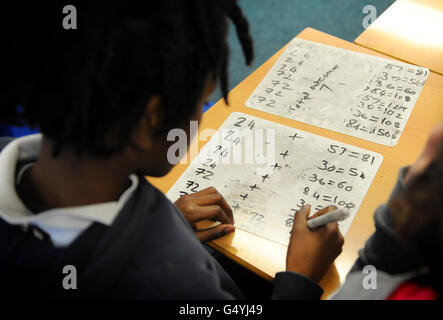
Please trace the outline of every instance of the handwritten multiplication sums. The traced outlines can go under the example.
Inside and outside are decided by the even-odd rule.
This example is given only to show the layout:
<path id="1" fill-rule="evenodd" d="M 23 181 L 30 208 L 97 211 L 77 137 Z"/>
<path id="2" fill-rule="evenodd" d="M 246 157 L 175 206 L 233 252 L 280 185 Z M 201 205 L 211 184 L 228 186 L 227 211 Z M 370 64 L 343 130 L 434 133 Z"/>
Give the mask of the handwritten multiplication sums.
<path id="1" fill-rule="evenodd" d="M 365 87 L 362 93 L 357 96 L 358 100 L 357 105 L 349 110 L 352 112 L 347 120 L 346 127 L 365 132 L 372 135 L 393 140 L 397 140 L 401 132 L 413 106 L 410 106 L 410 103 L 420 91 L 424 83 L 423 77 L 428 76 L 428 70 L 424 69 L 417 69 L 394 63 L 387 63 L 382 71 L 374 75 Z"/>
<path id="2" fill-rule="evenodd" d="M 175 201 L 178 197 L 200 191 L 209 186 L 214 186 L 227 200 L 233 211 L 237 228 L 244 230 L 283 244 L 287 244 L 294 217 L 304 204 L 310 204 L 314 212 L 330 205 L 349 210 L 352 217 L 339 224 L 341 231 L 346 233 L 382 161 L 382 156 L 376 153 L 311 134 L 306 132 L 245 114 L 236 112 L 231 114 L 211 139 L 202 149 L 199 155 L 189 166 L 167 194 L 170 200 Z"/>
<path id="3" fill-rule="evenodd" d="M 246 102 L 247 106 L 253 108 L 378 143 L 391 146 L 396 145 L 428 76 L 429 71 L 425 68 L 333 47 L 296 38 L 292 40 L 288 46 Z"/>

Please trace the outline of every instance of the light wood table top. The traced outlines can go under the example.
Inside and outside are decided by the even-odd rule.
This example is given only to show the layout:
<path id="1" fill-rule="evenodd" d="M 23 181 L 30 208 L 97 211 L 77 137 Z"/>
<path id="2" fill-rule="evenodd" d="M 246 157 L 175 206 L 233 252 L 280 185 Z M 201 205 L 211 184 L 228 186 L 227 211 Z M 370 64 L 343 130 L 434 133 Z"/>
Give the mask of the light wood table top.
<path id="1" fill-rule="evenodd" d="M 273 56 L 230 92 L 230 106 L 226 106 L 223 100 L 219 101 L 204 114 L 200 126 L 199 131 L 209 128 L 218 129 L 231 112 L 242 112 L 325 137 L 380 153 L 384 156 L 383 162 L 346 236 L 343 251 L 320 284 L 325 291 L 325 296 L 333 292 L 344 278 L 357 257 L 358 250 L 363 246 L 366 240 L 374 232 L 373 214 L 376 207 L 386 201 L 396 181 L 398 168 L 412 163 L 420 152 L 433 126 L 443 120 L 443 76 L 431 73 L 425 85 L 397 146 L 393 147 L 384 146 L 296 121 L 245 107 L 245 102 L 282 52 L 283 48 Z M 235 233 L 227 235 L 222 238 L 210 242 L 209 245 L 267 280 L 272 280 L 277 272 L 285 270 L 285 262 L 287 247 L 244 231 L 236 229 Z M 313 29 L 307 28 L 298 35 L 299 38 L 382 57 L 386 56 Z M 166 193 L 188 166 L 179 164 L 174 167 L 167 175 L 161 178 L 147 178 L 150 182 L 162 191 Z M 189 150 L 198 147 L 199 151 L 203 147 L 206 141 L 199 141 L 195 138 Z"/>
<path id="2" fill-rule="evenodd" d="M 360 45 L 391 56 L 409 63 L 429 68 L 432 71 L 443 75 L 443 1 L 439 0 L 398 0 L 390 7 L 353 42 Z"/>

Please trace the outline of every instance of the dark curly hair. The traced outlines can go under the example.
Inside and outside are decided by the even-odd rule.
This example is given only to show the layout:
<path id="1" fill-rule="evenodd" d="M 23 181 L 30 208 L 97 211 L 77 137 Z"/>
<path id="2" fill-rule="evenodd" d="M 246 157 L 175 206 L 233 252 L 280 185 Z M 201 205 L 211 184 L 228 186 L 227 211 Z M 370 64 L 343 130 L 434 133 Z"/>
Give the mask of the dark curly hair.
<path id="1" fill-rule="evenodd" d="M 396 231 L 403 243 L 420 257 L 423 265 L 429 268 L 430 280 L 429 284 L 441 293 L 443 274 L 443 208 L 442 204 L 443 196 L 443 143 L 441 143 L 439 152 L 437 157 L 425 172 L 416 179 L 409 188 L 406 194 L 391 205 L 395 213 Z"/>
<path id="2" fill-rule="evenodd" d="M 233 22 L 244 53 L 246 63 L 250 65 L 253 55 L 252 40 L 249 33 L 249 26 L 236 0 L 162 0 L 158 1 L 113 1 L 109 2 L 85 1 L 80 3 L 68 2 L 77 8 L 77 30 L 65 30 L 62 25 L 64 4 L 53 1 L 43 1 L 20 4 L 15 3 L 13 8 L 3 9 L 1 15 L 3 48 L 6 52 L 6 58 L 1 64 L 1 75 L 6 83 L 0 90 L 0 121 L 11 123 L 25 123 L 39 128 L 43 134 L 54 142 L 54 155 L 58 155 L 64 146 L 71 146 L 78 153 L 86 153 L 106 157 L 122 150 L 128 144 L 131 131 L 142 115 L 149 99 L 155 94 L 161 98 L 162 133 L 185 123 L 195 111 L 208 76 L 220 82 L 223 95 L 227 99 L 227 79 L 228 47 L 226 41 L 228 18 Z M 105 140 L 106 133 L 112 131 L 116 138 L 111 147 Z"/>

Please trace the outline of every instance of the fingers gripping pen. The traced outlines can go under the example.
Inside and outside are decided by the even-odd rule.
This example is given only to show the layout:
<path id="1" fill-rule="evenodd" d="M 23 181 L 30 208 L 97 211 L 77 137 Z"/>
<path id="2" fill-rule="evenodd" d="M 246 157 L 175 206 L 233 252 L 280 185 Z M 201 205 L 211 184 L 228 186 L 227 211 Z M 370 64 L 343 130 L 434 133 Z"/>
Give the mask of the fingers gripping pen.
<path id="1" fill-rule="evenodd" d="M 349 217 L 350 214 L 348 210 L 342 209 L 338 209 L 325 214 L 321 215 L 312 219 L 308 220 L 307 224 L 308 224 L 309 229 L 313 230 L 321 227 L 331 222 L 340 221 L 344 220 Z"/>

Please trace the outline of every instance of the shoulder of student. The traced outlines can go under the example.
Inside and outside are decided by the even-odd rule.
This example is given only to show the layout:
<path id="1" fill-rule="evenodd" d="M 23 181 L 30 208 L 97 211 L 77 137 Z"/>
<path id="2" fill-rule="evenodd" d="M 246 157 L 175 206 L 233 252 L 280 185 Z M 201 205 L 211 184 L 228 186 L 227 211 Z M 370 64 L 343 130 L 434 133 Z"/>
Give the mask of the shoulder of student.
<path id="1" fill-rule="evenodd" d="M 349 274 L 348 275 L 345 282 L 341 288 L 331 297 L 331 300 L 385 300 L 403 283 L 411 279 L 420 274 L 420 272 L 410 272 L 393 275 L 382 271 L 378 271 L 374 268 L 370 269 L 368 268 L 363 272 L 354 271 Z"/>

